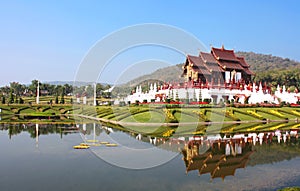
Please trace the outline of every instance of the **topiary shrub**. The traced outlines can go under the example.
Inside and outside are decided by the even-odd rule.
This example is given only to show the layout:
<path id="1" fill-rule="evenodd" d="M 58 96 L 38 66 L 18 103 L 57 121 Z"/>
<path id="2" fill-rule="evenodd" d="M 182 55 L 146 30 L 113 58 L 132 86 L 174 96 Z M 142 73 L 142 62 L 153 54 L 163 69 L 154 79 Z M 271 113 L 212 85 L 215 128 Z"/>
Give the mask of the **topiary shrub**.
<path id="1" fill-rule="evenodd" d="M 55 100 L 55 104 L 58 104 L 59 100 L 58 99 L 58 95 L 56 95 Z"/>
<path id="2" fill-rule="evenodd" d="M 19 104 L 24 104 L 24 101 L 20 96 L 19 100 Z"/>
<path id="3" fill-rule="evenodd" d="M 170 97 L 169 99 L 168 97 L 165 101 L 166 103 L 170 103 L 171 101 Z"/>
<path id="4" fill-rule="evenodd" d="M 5 102 L 5 98 L 6 97 L 2 96 L 1 103 L 4 104 L 5 104 L 6 100 Z"/>
<path id="5" fill-rule="evenodd" d="M 211 99 L 206 98 L 202 101 L 204 102 L 211 103 Z"/>

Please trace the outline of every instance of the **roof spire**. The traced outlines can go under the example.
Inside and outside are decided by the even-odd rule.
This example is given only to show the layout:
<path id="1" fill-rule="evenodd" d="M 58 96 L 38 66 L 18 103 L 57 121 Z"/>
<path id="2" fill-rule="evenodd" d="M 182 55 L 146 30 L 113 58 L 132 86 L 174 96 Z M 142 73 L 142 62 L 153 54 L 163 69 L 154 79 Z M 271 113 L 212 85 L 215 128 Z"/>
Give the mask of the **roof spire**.
<path id="1" fill-rule="evenodd" d="M 224 44 L 222 44 L 222 50 L 226 49 L 224 48 Z"/>

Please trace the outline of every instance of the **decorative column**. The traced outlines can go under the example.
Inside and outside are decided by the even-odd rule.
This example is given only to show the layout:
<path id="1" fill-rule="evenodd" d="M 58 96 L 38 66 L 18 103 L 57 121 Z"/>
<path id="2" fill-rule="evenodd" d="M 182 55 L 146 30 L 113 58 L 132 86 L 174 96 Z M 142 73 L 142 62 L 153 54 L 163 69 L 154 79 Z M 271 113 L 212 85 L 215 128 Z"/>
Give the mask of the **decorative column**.
<path id="1" fill-rule="evenodd" d="M 39 87 L 39 82 L 38 80 L 37 90 L 36 103 L 37 104 L 39 104 L 39 96 L 40 92 Z"/>

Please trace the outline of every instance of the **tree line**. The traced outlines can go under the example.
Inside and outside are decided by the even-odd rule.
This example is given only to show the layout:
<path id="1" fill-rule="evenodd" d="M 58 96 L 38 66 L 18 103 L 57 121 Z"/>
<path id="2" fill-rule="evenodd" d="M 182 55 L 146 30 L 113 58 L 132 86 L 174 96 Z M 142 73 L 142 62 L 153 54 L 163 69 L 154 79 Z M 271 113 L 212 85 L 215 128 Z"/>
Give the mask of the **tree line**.
<path id="1" fill-rule="evenodd" d="M 271 86 L 273 90 L 279 85 L 284 85 L 292 91 L 294 91 L 297 87 L 298 91 L 300 87 L 300 63 L 294 60 L 289 59 L 271 55 L 261 54 L 256 53 L 252 52 L 237 52 L 236 54 L 245 58 L 246 62 L 250 65 L 250 69 L 255 72 L 256 75 L 253 76 L 253 81 L 266 83 Z"/>
<path id="2" fill-rule="evenodd" d="M 27 85 L 16 82 L 11 82 L 9 86 L 0 87 L 0 95 L 2 104 L 9 103 L 23 103 L 23 97 L 37 97 L 37 88 L 39 82 L 39 96 L 55 96 L 55 103 L 59 102 L 62 103 L 64 102 L 64 96 L 83 96 L 92 97 L 94 94 L 94 88 L 92 84 L 90 84 L 83 86 L 74 86 L 69 84 L 59 85 L 55 85 L 47 83 L 42 83 L 37 80 L 31 80 L 31 84 Z M 97 97 L 104 97 L 106 98 L 110 96 L 110 94 L 104 91 L 112 87 L 109 85 L 104 85 L 100 83 L 96 83 L 96 93 Z M 60 101 L 58 100 L 58 96 L 60 96 Z"/>
<path id="3" fill-rule="evenodd" d="M 278 84 L 280 85 L 284 85 L 288 88 L 290 88 L 290 91 L 294 91 L 297 87 L 298 91 L 300 87 L 300 69 L 294 68 L 293 69 L 277 70 L 265 71 L 259 72 L 258 71 L 254 77 L 254 81 L 259 82 L 265 82 L 272 86 L 274 90 L 276 88 Z"/>

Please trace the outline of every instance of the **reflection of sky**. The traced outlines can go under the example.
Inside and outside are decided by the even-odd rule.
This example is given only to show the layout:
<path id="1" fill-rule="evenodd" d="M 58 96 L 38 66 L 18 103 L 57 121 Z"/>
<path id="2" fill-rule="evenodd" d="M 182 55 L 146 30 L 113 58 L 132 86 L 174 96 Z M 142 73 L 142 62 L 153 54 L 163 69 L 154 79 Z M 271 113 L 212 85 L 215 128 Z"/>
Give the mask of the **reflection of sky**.
<path id="1" fill-rule="evenodd" d="M 291 160 L 272 164 L 259 165 L 236 170 L 235 176 L 226 177 L 224 181 L 220 179 L 215 179 L 210 183 L 210 175 L 203 175 L 199 177 L 196 171 L 190 172 L 187 176 L 185 173 L 185 166 L 179 155 L 166 164 L 153 168 L 145 170 L 130 170 L 116 167 L 105 162 L 94 155 L 88 150 L 74 150 L 72 146 L 81 142 L 81 137 L 77 134 L 66 135 L 60 140 L 60 135 L 56 134 L 39 136 L 38 149 L 35 144 L 35 139 L 30 138 L 29 134 L 23 133 L 13 137 L 9 140 L 7 131 L 0 131 L 0 170 L 0 190 L 57 190 L 143 190 L 249 190 L 274 190 L 279 187 L 285 186 L 288 184 L 299 185 L 300 181 L 298 167 L 300 162 L 300 158 L 296 158 Z M 107 149 L 116 149 L 114 148 L 104 148 Z"/>
<path id="2" fill-rule="evenodd" d="M 177 155 L 178 153 L 169 152 L 156 147 L 148 143 L 143 142 L 139 141 L 125 133 L 119 132 L 115 132 L 108 134 L 103 133 L 96 137 L 93 135 L 88 136 L 84 136 L 83 139 L 94 139 L 111 143 L 115 143 L 118 144 L 118 147 L 111 148 L 102 146 L 98 147 L 92 147 L 90 148 L 96 156 L 111 164 L 115 165 L 119 167 L 127 168 L 132 169 L 142 169 L 151 168 L 156 166 L 161 165 L 169 161 Z"/>

